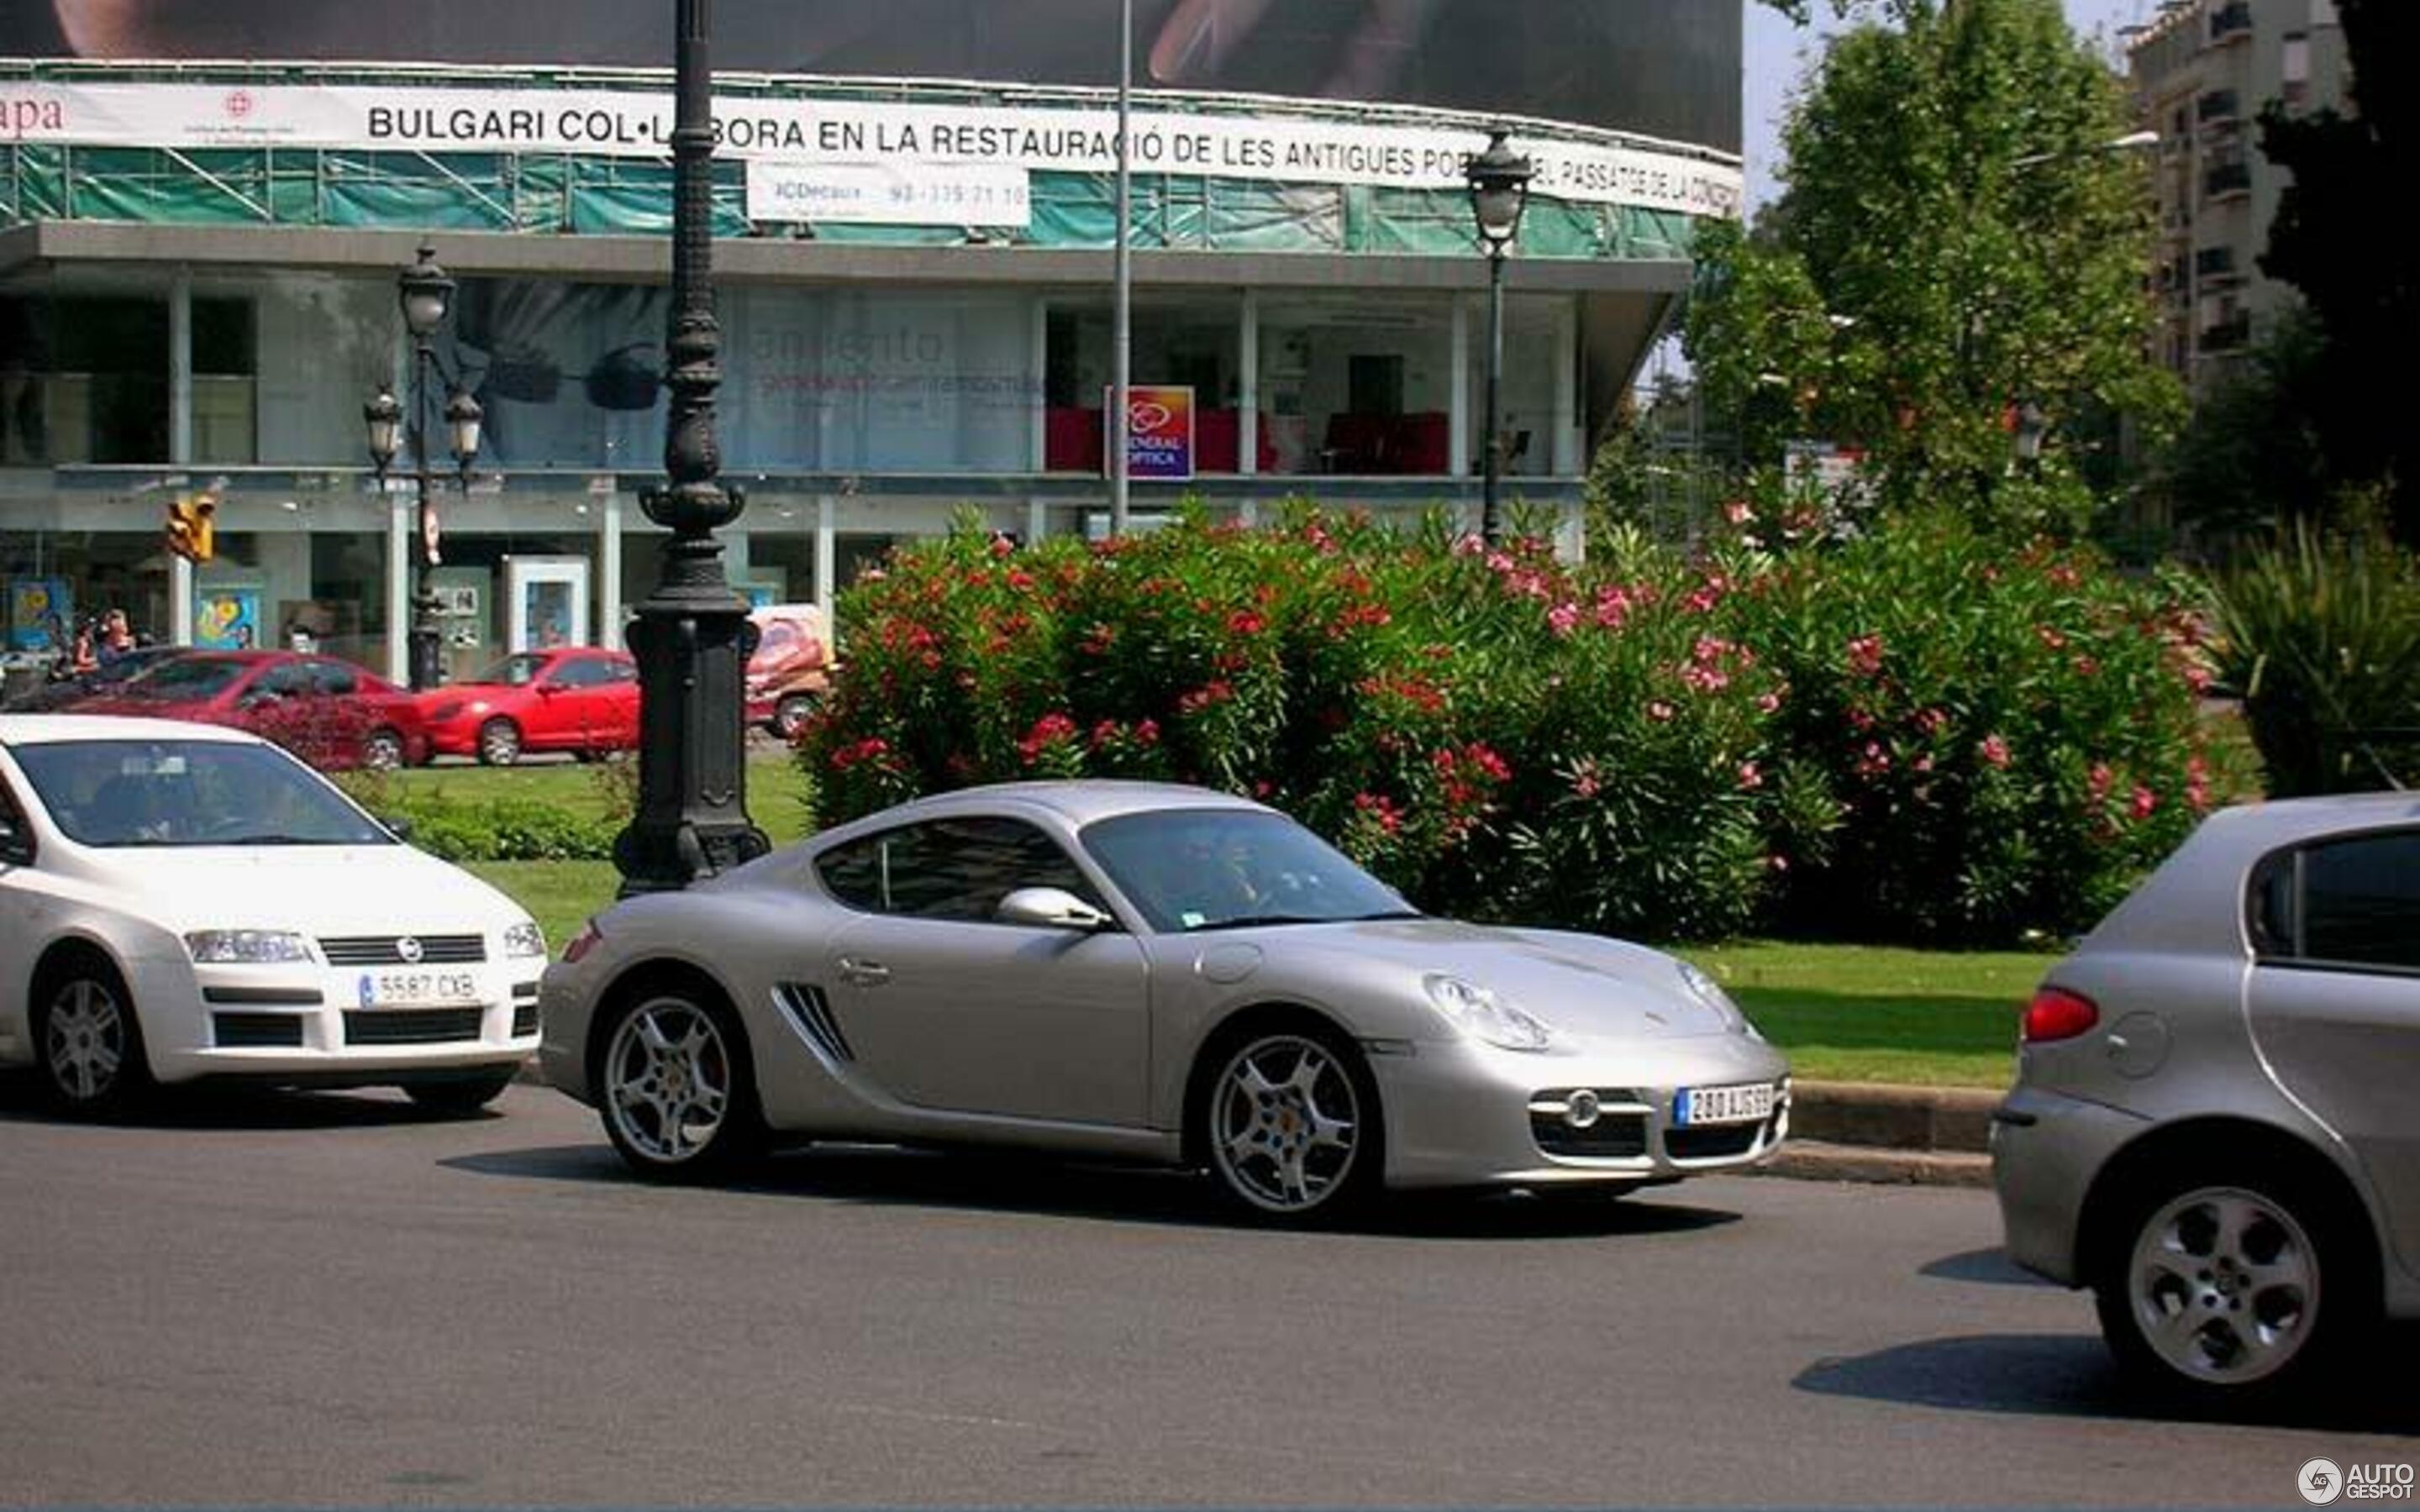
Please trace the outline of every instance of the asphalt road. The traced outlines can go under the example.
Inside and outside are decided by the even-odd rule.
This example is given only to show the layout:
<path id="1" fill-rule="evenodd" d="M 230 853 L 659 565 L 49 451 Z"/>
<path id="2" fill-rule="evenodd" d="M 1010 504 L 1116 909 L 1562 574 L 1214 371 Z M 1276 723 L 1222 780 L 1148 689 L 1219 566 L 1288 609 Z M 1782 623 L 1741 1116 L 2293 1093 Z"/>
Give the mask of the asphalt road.
<path id="1" fill-rule="evenodd" d="M 1737 1179 L 1702 1181 L 1610 1206 L 1420 1202 L 1356 1231 L 1283 1235 L 1228 1225 L 1196 1182 L 1161 1175 L 846 1149 L 784 1157 L 741 1190 L 654 1190 L 625 1178 L 586 1112 L 545 1089 L 513 1088 L 493 1118 L 435 1120 L 381 1093 L 195 1103 L 131 1128 L 60 1127 L 32 1114 L 23 1084 L 0 1082 L 0 1504 L 2298 1504 L 2291 1479 L 2304 1459 L 2420 1459 L 2420 1410 L 2401 1371 L 2397 1404 L 2361 1417 L 2243 1428 L 2130 1414 L 2078 1297 L 2027 1282 L 2000 1260 L 1989 1194 Z"/>

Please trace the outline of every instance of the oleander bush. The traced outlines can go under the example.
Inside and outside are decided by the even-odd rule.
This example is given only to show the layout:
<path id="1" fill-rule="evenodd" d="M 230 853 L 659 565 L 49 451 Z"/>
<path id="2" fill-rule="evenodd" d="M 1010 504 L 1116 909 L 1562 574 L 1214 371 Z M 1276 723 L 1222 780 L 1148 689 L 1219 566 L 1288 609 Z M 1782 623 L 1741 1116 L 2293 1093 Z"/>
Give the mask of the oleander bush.
<path id="1" fill-rule="evenodd" d="M 1187 518 L 1157 533 L 1096 543 L 1057 537 L 1022 548 L 970 530 L 901 549 L 843 598 L 851 669 L 798 746 L 832 823 L 945 787 L 1034 777 L 1132 777 L 1198 782 L 1260 797 L 1296 815 L 1431 910 L 1657 937 L 1709 938 L 1777 924 L 1865 936 L 1988 939 L 2083 927 L 2181 835 L 2209 794 L 2195 748 L 2191 628 L 2156 589 L 2130 585 L 2079 553 L 2005 556 L 1950 524 L 1919 524 L 1771 557 L 1735 542 L 1696 562 L 1631 535 L 1574 569 L 1530 540 L 1489 550 L 1434 523 L 1414 533 L 1302 510 L 1264 530 Z"/>

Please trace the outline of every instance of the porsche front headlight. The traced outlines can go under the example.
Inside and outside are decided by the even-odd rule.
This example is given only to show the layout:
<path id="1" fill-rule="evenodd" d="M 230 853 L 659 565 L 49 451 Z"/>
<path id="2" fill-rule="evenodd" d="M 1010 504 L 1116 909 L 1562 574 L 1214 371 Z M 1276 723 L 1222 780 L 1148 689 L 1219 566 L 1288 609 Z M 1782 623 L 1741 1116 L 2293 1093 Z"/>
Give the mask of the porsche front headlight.
<path id="1" fill-rule="evenodd" d="M 1451 976 L 1429 975 L 1422 981 L 1431 1002 L 1466 1035 L 1498 1048 L 1518 1051 L 1544 1050 L 1552 1039 L 1549 1027 L 1492 991 Z"/>
<path id="2" fill-rule="evenodd" d="M 1685 961 L 1676 961 L 1675 965 L 1684 984 L 1693 995 L 1721 1015 L 1730 1032 L 1744 1035 L 1761 1042 L 1763 1037 L 1716 980 L 1703 970 Z"/>

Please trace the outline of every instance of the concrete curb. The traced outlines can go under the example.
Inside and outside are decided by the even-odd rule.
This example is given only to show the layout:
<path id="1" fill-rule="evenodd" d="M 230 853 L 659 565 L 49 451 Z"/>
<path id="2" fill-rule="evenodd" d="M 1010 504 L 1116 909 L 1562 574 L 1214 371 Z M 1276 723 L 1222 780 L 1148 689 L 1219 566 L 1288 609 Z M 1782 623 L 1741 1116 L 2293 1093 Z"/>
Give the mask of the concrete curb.
<path id="1" fill-rule="evenodd" d="M 2002 1101 L 2001 1092 L 1978 1088 L 1948 1088 L 1879 1084 L 1801 1082 L 1792 1086 L 1792 1133 L 1794 1138 L 1816 1143 L 1904 1151 L 1982 1153 L 1988 1151 L 1992 1110 Z"/>
<path id="2" fill-rule="evenodd" d="M 1975 1152 L 1895 1149 L 1792 1139 L 1769 1162 L 1754 1168 L 1751 1174 L 1798 1180 L 1890 1185 L 1917 1185 L 1979 1188 L 1992 1184 L 1990 1156 Z"/>

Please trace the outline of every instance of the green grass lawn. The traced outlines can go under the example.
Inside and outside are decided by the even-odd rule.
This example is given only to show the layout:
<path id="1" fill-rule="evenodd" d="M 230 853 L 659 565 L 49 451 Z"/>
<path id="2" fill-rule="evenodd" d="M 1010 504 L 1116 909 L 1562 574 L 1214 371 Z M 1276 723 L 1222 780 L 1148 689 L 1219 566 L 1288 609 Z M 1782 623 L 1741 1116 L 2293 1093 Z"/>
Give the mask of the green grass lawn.
<path id="1" fill-rule="evenodd" d="M 1790 1055 L 1794 1073 L 1803 1079 L 2003 1088 L 2012 1080 L 2020 1011 L 2055 955 L 2014 952 L 1962 952 L 1846 945 L 1745 942 L 1727 946 L 1683 949 L 1681 952 L 1717 978 L 1771 1041 Z"/>

